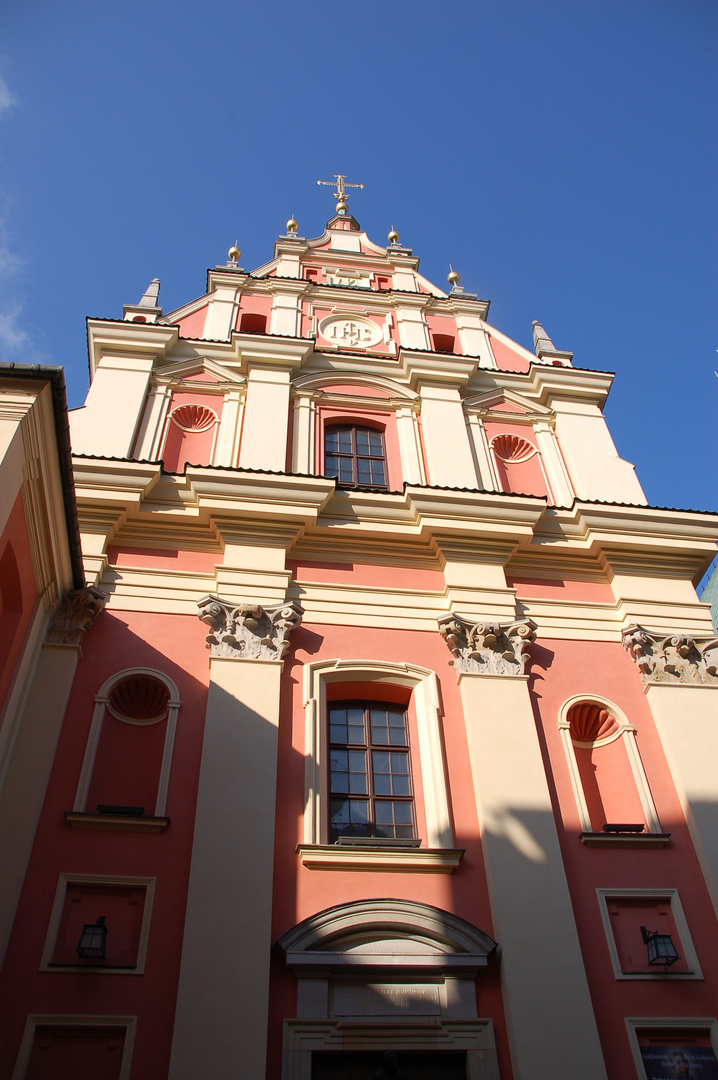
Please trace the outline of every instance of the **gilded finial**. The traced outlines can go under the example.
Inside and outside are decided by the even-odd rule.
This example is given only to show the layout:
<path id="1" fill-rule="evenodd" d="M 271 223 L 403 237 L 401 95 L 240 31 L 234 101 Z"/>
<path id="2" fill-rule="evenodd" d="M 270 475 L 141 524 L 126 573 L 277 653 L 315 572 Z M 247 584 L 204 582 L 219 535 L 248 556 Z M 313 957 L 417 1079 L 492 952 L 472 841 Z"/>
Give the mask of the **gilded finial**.
<path id="1" fill-rule="evenodd" d="M 393 227 L 388 234 L 388 239 L 391 244 L 394 244 L 399 242 L 400 237 L 397 231 Z"/>
<path id="2" fill-rule="evenodd" d="M 348 194 L 345 189 L 348 188 L 354 188 L 363 189 L 364 185 L 348 183 L 344 174 L 335 174 L 336 188 L 334 195 L 337 200 L 335 213 L 341 215 L 348 213 L 348 205 L 347 201 Z M 317 185 L 334 186 L 334 182 L 317 180 Z"/>
<path id="3" fill-rule="evenodd" d="M 287 233 L 296 233 L 298 228 L 298 224 L 293 215 L 292 215 L 286 224 Z"/>
<path id="4" fill-rule="evenodd" d="M 241 256 L 241 251 L 238 247 L 236 242 L 228 251 L 228 259 L 236 264 Z"/>
<path id="5" fill-rule="evenodd" d="M 459 284 L 460 280 L 460 276 L 453 268 L 450 263 L 450 272 L 448 275 L 447 280 L 453 287 Z"/>

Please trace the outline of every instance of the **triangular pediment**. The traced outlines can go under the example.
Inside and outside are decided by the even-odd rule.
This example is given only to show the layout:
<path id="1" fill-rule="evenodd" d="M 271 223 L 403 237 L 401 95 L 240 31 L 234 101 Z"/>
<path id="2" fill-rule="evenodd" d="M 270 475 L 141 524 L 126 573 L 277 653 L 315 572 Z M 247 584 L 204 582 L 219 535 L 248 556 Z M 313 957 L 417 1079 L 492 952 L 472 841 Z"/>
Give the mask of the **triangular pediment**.
<path id="1" fill-rule="evenodd" d="M 199 384 L 244 384 L 246 380 L 244 376 L 238 374 L 233 370 L 205 357 L 198 357 L 157 367 L 154 372 L 155 377 L 169 380 L 180 385 L 185 384 L 195 387 Z"/>
<path id="2" fill-rule="evenodd" d="M 531 400 L 513 391 L 502 388 L 497 388 L 486 393 L 474 396 L 465 400 L 465 405 L 481 414 L 502 419 L 511 419 L 516 420 L 522 418 L 527 420 L 540 419 L 546 419 L 554 415 L 553 410 L 537 402 Z"/>

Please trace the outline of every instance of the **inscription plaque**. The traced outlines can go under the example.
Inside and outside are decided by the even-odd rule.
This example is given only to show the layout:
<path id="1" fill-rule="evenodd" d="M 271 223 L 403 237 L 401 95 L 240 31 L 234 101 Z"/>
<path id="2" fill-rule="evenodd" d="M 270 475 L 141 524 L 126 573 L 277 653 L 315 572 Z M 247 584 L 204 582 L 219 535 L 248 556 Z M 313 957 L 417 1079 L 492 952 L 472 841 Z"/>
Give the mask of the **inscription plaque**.
<path id="1" fill-rule="evenodd" d="M 403 984 L 337 983 L 333 989 L 333 1013 L 337 1016 L 354 1016 L 441 1015 L 441 1009 L 438 993 L 438 986 L 422 984 Z"/>

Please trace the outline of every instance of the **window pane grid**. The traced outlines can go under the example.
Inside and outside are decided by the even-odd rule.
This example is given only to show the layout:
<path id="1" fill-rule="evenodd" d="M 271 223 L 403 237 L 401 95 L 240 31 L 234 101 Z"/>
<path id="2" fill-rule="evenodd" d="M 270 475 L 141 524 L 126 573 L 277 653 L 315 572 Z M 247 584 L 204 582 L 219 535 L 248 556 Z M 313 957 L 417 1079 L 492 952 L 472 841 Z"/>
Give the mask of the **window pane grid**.
<path id="1" fill-rule="evenodd" d="M 405 711 L 393 706 L 380 703 L 348 703 L 329 706 L 330 773 L 329 838 L 331 842 L 342 836 L 374 837 L 392 839 L 410 839 L 415 837 L 413 800 L 407 718 Z"/>
<path id="2" fill-rule="evenodd" d="M 325 429 L 324 441 L 325 459 L 324 465 L 325 475 L 348 485 L 358 486 L 387 487 L 384 441 L 383 432 L 373 429 L 348 425 L 337 427 L 329 427 Z"/>

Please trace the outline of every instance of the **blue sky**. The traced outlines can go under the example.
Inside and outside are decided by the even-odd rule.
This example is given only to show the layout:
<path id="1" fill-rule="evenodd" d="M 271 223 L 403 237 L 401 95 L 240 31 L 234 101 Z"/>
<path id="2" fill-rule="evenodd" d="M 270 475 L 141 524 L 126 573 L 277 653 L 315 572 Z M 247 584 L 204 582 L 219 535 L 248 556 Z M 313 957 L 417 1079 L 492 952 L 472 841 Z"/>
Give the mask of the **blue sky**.
<path id="1" fill-rule="evenodd" d="M 491 301 L 490 322 L 530 348 L 532 319 L 542 321 L 558 348 L 575 351 L 575 365 L 618 372 L 606 412 L 620 454 L 635 462 L 650 503 L 704 509 L 718 506 L 714 447 L 718 397 L 715 314 L 718 6 L 713 0 L 513 0 L 442 3 L 413 0 L 219 2 L 6 0 L 0 12 L 0 359 L 65 365 L 71 406 L 82 404 L 87 386 L 85 315 L 120 317 L 123 302 L 136 302 L 152 276 L 162 278 L 160 301 L 167 312 L 203 292 L 206 267 L 225 260 L 228 246 L 238 239 L 248 270 L 271 258 L 273 241 L 293 212 L 304 236 L 318 235 L 332 211 L 331 191 L 315 184 L 339 171 L 367 186 L 350 199 L 352 211 L 372 238 L 382 243 L 391 225 L 422 259 L 422 271 L 443 287 L 450 262 L 460 271 L 464 287 Z"/>

